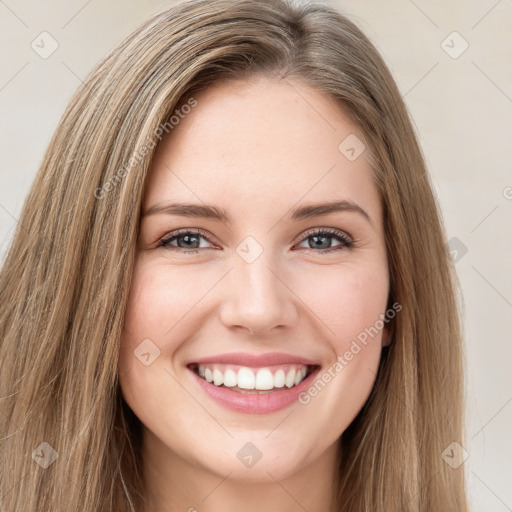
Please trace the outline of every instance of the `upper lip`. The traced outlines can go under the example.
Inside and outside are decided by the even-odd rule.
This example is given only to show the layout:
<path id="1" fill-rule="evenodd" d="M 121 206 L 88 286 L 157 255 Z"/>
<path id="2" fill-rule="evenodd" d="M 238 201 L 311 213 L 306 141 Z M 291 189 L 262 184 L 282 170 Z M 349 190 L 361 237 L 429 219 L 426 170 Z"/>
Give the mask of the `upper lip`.
<path id="1" fill-rule="evenodd" d="M 251 367 L 260 367 L 284 364 L 318 365 L 315 361 L 289 354 L 283 353 L 270 353 L 255 355 L 244 353 L 225 353 L 193 360 L 188 363 L 190 364 L 223 363 Z"/>

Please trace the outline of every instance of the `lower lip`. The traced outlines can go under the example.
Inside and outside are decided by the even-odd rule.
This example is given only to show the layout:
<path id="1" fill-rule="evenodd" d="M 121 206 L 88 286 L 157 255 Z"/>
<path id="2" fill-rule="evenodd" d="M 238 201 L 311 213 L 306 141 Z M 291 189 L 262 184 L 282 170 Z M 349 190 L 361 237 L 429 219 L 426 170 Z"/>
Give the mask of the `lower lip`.
<path id="1" fill-rule="evenodd" d="M 215 386 L 199 376 L 192 370 L 188 369 L 193 375 L 196 381 L 199 385 L 213 401 L 233 411 L 246 414 L 267 414 L 281 410 L 287 407 L 298 400 L 299 395 L 309 387 L 312 379 L 318 372 L 320 368 L 317 368 L 296 386 L 275 391 L 263 394 L 249 394 L 233 391 L 228 388 Z"/>

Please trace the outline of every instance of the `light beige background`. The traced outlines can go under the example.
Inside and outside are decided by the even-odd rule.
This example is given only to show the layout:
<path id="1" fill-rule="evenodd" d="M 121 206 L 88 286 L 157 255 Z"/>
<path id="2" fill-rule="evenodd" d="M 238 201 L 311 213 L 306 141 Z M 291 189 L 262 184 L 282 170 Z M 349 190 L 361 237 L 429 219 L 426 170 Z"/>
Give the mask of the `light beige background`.
<path id="1" fill-rule="evenodd" d="M 468 415 L 467 467 L 471 501 L 475 511 L 504 512 L 512 509 L 512 286 L 512 0 L 432 1 L 411 0 L 371 1 L 331 0 L 330 4 L 337 7 L 360 26 L 381 51 L 396 79 L 415 122 L 442 209 L 449 238 L 456 237 L 459 247 L 467 247 L 467 253 L 458 252 L 457 267 L 464 295 L 468 374 L 467 391 Z M 102 2 L 98 0 L 58 1 L 8 0 L 0 3 L 0 109 L 1 113 L 0 162 L 0 259 L 4 256 L 24 200 L 54 129 L 72 94 L 97 61 L 143 20 L 164 5 L 162 1 L 133 0 Z M 58 49 L 44 60 L 30 46 L 46 30 L 58 43 Z M 467 42 L 468 48 L 458 57 Z"/>

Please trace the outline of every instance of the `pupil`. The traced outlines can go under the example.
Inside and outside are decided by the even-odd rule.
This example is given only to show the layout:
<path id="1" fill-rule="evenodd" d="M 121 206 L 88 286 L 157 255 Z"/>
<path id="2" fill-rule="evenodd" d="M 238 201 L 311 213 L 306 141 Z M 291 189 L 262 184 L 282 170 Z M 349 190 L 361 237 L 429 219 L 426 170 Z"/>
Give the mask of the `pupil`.
<path id="1" fill-rule="evenodd" d="M 190 248 L 190 244 L 193 243 L 191 244 L 197 243 L 197 236 L 183 235 L 179 237 L 181 238 L 180 239 L 184 240 L 188 247 Z M 195 245 L 194 248 L 196 248 Z"/>
<path id="2" fill-rule="evenodd" d="M 328 239 L 329 237 L 317 235 L 315 235 L 311 238 L 315 239 L 314 247 L 318 248 L 329 248 L 330 243 L 329 245 Z M 322 242 L 318 243 L 316 242 L 320 239 L 322 240 L 326 243 L 323 244 L 324 246 L 322 247 Z"/>

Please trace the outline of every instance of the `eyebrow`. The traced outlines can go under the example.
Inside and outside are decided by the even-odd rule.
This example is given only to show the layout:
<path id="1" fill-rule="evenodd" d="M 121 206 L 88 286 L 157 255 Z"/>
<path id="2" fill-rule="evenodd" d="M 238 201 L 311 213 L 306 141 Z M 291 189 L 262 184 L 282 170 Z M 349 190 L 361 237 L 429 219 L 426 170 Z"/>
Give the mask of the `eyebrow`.
<path id="1" fill-rule="evenodd" d="M 219 221 L 228 224 L 232 223 L 229 213 L 224 209 L 211 205 L 188 203 L 160 203 L 152 206 L 143 213 L 143 217 L 161 213 L 188 217 L 208 219 Z M 367 212 L 357 204 L 346 200 L 341 200 L 325 203 L 318 203 L 302 206 L 292 211 L 288 218 L 295 221 L 306 219 L 318 216 L 324 216 L 332 213 L 341 212 L 354 212 L 361 215 L 373 226 L 373 221 Z"/>

